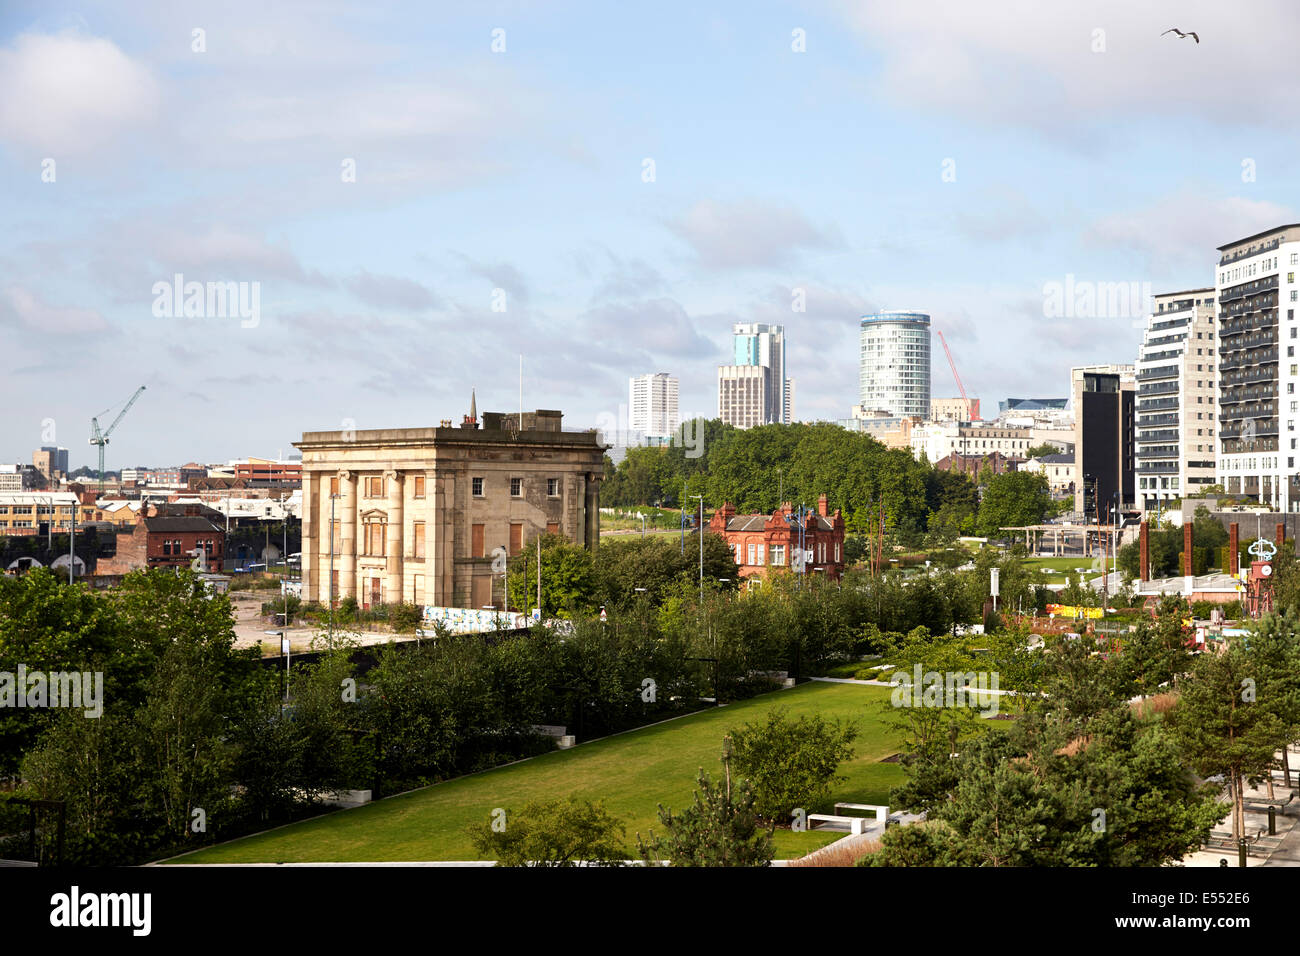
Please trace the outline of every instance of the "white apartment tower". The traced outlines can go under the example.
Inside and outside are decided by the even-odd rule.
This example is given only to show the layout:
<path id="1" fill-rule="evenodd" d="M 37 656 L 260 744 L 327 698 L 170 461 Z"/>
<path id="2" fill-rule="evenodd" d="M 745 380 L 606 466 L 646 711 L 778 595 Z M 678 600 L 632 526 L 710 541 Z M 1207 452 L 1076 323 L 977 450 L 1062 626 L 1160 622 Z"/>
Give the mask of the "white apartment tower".
<path id="1" fill-rule="evenodd" d="M 1202 288 L 1154 296 L 1153 312 L 1149 315 L 1136 367 L 1137 394 L 1135 419 L 1137 504 L 1146 511 L 1215 483 L 1217 365 L 1214 288 Z"/>
<path id="2" fill-rule="evenodd" d="M 1218 420 L 1217 437 L 1219 444 L 1216 477 L 1228 493 L 1249 496 L 1283 511 L 1300 511 L 1300 488 L 1296 480 L 1297 438 L 1296 424 L 1300 416 L 1296 351 L 1300 284 L 1300 224 L 1289 224 L 1219 247 L 1221 258 L 1216 272 Z"/>
<path id="3" fill-rule="evenodd" d="M 784 328 L 777 325 L 736 323 L 733 327 L 733 364 L 718 366 L 718 415 L 723 422 L 743 428 L 759 425 L 789 422 L 793 404 L 790 392 L 792 383 L 786 378 Z"/>
<path id="4" fill-rule="evenodd" d="M 665 371 L 635 376 L 629 379 L 629 428 L 632 433 L 648 437 L 667 438 L 672 436 L 680 424 L 678 409 L 678 379 Z"/>
<path id="5" fill-rule="evenodd" d="M 931 384 L 930 315 L 906 311 L 887 311 L 863 315 L 860 324 L 860 404 L 863 408 L 887 411 L 893 417 L 915 416 L 926 420 L 930 412 Z"/>

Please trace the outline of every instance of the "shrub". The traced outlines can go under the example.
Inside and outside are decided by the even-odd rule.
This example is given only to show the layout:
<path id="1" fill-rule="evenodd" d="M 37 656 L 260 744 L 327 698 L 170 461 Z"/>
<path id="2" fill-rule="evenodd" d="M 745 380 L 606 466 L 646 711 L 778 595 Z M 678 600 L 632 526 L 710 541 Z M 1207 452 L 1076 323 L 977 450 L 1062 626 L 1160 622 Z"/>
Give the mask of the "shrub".
<path id="1" fill-rule="evenodd" d="M 840 763 L 853 755 L 852 743 L 858 735 L 857 724 L 826 720 L 819 715 L 801 715 L 795 722 L 788 719 L 783 708 L 773 708 L 762 723 L 748 723 L 731 733 L 735 770 L 752 783 L 755 793 L 755 812 L 761 817 L 775 823 L 787 823 L 796 806 L 815 811 L 825 806 Z"/>
<path id="2" fill-rule="evenodd" d="M 417 627 L 421 622 L 423 617 L 422 609 L 414 604 L 403 603 L 392 606 L 388 614 L 388 619 L 395 631 L 406 633 L 414 632 Z"/>

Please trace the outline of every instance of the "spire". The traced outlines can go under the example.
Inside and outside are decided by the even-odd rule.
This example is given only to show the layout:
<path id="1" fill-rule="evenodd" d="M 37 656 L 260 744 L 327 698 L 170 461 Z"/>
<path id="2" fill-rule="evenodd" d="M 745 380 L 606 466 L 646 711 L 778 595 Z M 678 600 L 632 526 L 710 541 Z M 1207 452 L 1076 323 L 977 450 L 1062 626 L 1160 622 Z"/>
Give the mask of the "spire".
<path id="1" fill-rule="evenodd" d="M 472 387 L 471 394 L 471 403 L 469 413 L 470 418 L 477 421 L 476 398 L 475 390 Z"/>

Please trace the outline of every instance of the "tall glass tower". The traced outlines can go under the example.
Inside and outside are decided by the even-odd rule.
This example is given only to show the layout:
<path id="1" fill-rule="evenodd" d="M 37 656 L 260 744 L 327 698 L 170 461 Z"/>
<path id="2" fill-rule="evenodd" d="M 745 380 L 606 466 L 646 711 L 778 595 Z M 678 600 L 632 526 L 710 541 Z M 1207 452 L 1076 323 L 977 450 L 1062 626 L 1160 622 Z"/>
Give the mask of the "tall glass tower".
<path id="1" fill-rule="evenodd" d="M 931 393 L 930 315 L 924 313 L 905 311 L 885 311 L 862 316 L 860 324 L 860 403 L 864 411 L 883 410 L 896 417 L 913 416 L 928 418 Z"/>

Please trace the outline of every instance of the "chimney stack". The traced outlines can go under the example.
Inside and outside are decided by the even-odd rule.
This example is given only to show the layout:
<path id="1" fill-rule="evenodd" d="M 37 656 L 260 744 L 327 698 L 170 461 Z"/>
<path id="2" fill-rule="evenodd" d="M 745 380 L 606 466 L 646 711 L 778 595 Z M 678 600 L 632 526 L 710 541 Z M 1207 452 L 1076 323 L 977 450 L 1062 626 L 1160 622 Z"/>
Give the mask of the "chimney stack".
<path id="1" fill-rule="evenodd" d="M 818 512 L 821 517 L 826 517 L 828 513 L 828 497 L 825 493 L 819 494 L 818 503 Z"/>

